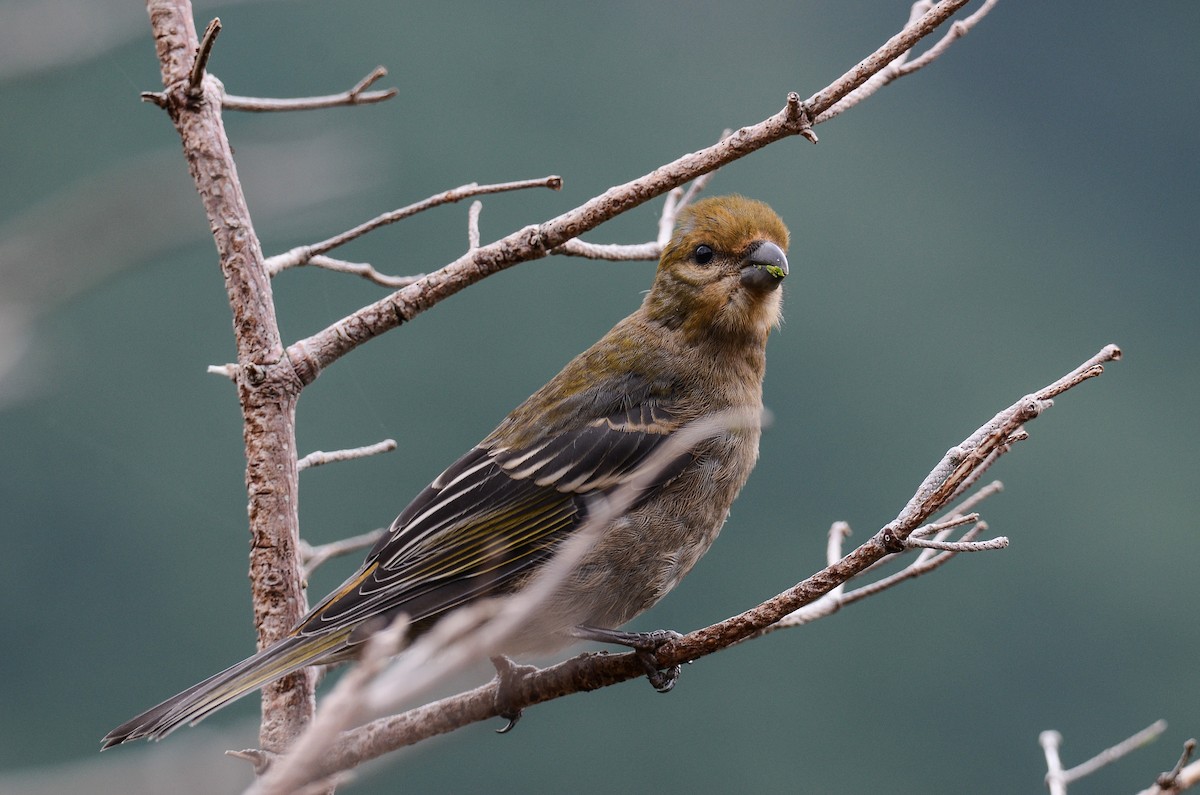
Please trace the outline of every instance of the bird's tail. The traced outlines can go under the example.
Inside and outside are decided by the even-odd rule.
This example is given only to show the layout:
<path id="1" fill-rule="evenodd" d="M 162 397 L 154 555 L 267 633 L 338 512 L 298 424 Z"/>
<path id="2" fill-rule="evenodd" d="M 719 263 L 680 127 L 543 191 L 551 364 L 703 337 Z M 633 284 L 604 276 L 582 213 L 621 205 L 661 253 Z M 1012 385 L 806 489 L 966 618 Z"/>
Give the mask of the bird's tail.
<path id="1" fill-rule="evenodd" d="M 193 724 L 235 700 L 267 684 L 315 662 L 328 661 L 347 647 L 352 628 L 348 627 L 331 633 L 312 636 L 289 636 L 252 656 L 170 698 L 115 728 L 103 738 L 102 750 L 136 738 L 160 739 L 184 723 Z"/>

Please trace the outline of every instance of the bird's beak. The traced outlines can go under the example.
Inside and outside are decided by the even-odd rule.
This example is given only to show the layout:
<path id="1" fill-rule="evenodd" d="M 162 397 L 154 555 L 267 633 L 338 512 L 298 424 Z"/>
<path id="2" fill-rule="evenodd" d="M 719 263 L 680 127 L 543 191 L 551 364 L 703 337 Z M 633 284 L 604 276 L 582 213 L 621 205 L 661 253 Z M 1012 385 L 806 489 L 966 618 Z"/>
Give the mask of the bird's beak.
<path id="1" fill-rule="evenodd" d="M 788 262 L 785 254 L 777 245 L 768 241 L 761 241 L 747 255 L 740 273 L 741 284 L 747 287 L 760 290 L 775 290 L 788 274 Z"/>

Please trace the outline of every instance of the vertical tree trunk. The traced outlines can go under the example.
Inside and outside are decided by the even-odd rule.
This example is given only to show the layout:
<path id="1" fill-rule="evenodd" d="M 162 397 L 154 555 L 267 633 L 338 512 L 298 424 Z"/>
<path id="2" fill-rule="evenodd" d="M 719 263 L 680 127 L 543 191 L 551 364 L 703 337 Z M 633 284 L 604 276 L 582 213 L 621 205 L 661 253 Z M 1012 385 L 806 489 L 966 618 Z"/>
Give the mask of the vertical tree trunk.
<path id="1" fill-rule="evenodd" d="M 154 33 L 164 86 L 160 99 L 179 132 L 189 168 L 210 223 L 233 316 L 238 360 L 237 385 L 243 414 L 249 523 L 251 536 L 250 571 L 255 622 L 260 649 L 287 634 L 306 609 L 298 557 L 298 491 L 295 440 L 295 409 L 301 385 L 284 353 L 273 304 L 270 281 L 237 175 L 232 152 L 221 121 L 220 82 L 204 74 L 195 86 L 191 80 L 199 42 L 187 0 L 148 0 L 147 7 Z M 260 742 L 263 749 L 282 751 L 312 716 L 315 673 L 310 669 L 285 678 L 264 689 Z"/>

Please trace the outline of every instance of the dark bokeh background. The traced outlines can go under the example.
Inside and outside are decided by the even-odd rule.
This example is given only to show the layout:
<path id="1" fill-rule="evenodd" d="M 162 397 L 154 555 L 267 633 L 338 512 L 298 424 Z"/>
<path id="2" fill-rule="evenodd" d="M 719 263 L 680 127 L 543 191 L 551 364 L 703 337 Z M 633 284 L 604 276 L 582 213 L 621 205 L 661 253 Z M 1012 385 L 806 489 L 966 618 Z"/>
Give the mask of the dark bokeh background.
<path id="1" fill-rule="evenodd" d="M 1072 793 L 1136 791 L 1173 763 L 1182 741 L 1200 731 L 1196 682 L 1198 358 L 1197 153 L 1200 4 L 1007 1 L 944 58 L 818 131 L 820 146 L 787 140 L 721 171 L 711 188 L 767 199 L 794 231 L 785 326 L 772 340 L 766 400 L 775 417 L 759 465 L 718 545 L 675 594 L 634 625 L 690 630 L 779 592 L 820 565 L 829 523 L 845 518 L 863 538 L 894 515 L 941 453 L 1000 409 L 1115 341 L 1127 356 L 1030 426 L 1032 436 L 994 470 L 1008 488 L 984 507 L 993 532 L 1012 537 L 1009 551 L 974 556 L 805 629 L 782 633 L 691 665 L 670 697 L 637 682 L 535 708 L 509 737 L 475 726 L 373 766 L 347 792 L 703 791 L 1030 792 L 1042 786 L 1041 729 L 1061 729 L 1070 765 L 1163 716 L 1172 724 L 1164 740 L 1071 789 Z M 230 383 L 203 371 L 234 356 L 228 312 L 205 221 L 166 115 L 136 98 L 159 81 L 145 12 L 134 2 L 6 0 L 0 17 L 0 426 L 4 554 L 0 558 L 0 791 L 234 791 L 249 773 L 220 750 L 253 744 L 253 698 L 162 744 L 96 755 L 101 734 L 131 714 L 241 657 L 251 649 L 239 416 Z M 487 198 L 481 222 L 485 241 L 550 216 L 781 107 L 788 89 L 811 95 L 893 34 L 908 15 L 905 2 L 576 5 L 449 2 L 432 9 L 358 1 L 200 4 L 200 25 L 217 12 L 226 24 L 210 66 L 233 94 L 292 96 L 340 91 L 383 62 L 401 96 L 383 106 L 282 115 L 227 115 L 242 178 L 267 253 L 326 237 L 366 218 L 457 184 L 563 174 L 565 189 Z M 638 303 L 653 266 L 553 258 L 498 275 L 336 364 L 304 395 L 299 416 L 302 452 L 398 439 L 399 453 L 304 474 L 301 513 L 305 537 L 320 542 L 379 526 L 503 414 Z M 438 268 L 466 246 L 466 205 L 440 209 L 352 244 L 341 254 L 400 274 Z M 294 341 L 382 294 L 365 281 L 316 271 L 286 273 L 274 281 L 284 337 Z M 588 236 L 596 242 L 639 242 L 654 236 L 657 202 Z M 321 594 L 356 564 L 342 560 L 315 579 Z"/>

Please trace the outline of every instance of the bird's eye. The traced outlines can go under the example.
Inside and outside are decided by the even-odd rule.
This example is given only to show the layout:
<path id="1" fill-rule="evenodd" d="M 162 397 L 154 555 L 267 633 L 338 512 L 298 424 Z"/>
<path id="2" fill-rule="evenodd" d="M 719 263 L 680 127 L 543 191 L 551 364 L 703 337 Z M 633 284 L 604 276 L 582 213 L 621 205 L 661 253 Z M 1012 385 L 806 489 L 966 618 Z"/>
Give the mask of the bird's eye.
<path id="1" fill-rule="evenodd" d="M 696 263 L 703 265 L 711 262 L 714 256 L 714 252 L 708 245 L 698 245 L 694 251 L 693 256 Z"/>

